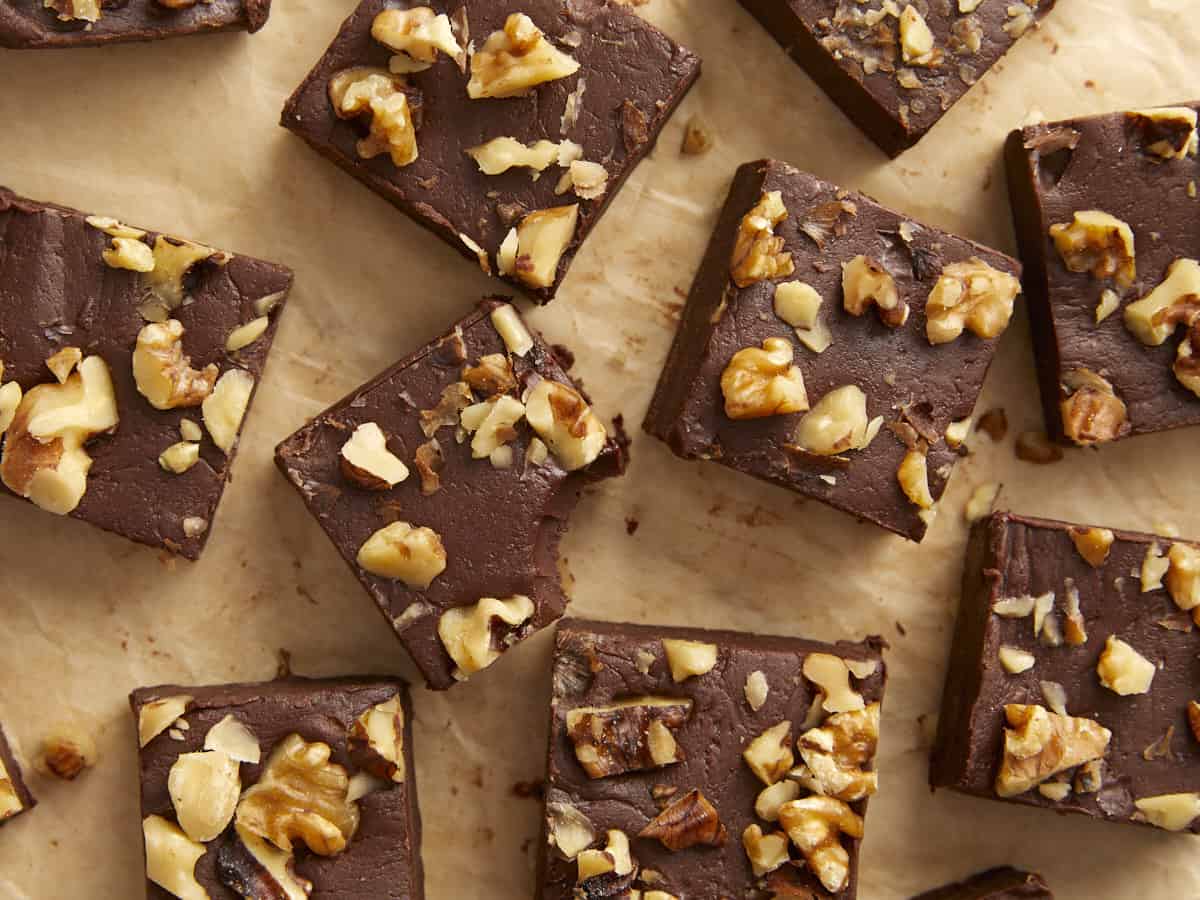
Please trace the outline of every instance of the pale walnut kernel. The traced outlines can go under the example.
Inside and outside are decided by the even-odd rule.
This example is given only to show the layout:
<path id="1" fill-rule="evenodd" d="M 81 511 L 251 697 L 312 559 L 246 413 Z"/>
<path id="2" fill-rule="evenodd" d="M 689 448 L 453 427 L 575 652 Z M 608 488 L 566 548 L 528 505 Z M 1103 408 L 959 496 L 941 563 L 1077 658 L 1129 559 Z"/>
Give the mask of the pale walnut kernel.
<path id="1" fill-rule="evenodd" d="M 144 818 L 143 825 L 147 879 L 180 900 L 208 900 L 209 895 L 196 879 L 194 873 L 196 864 L 206 853 L 205 846 L 192 840 L 176 825 L 161 816 L 153 815 Z"/>
<path id="2" fill-rule="evenodd" d="M 1085 210 L 1074 213 L 1071 224 L 1058 223 L 1051 226 L 1049 232 L 1068 271 L 1079 273 L 1088 272 L 1098 280 L 1113 279 L 1121 289 L 1129 289 L 1136 277 L 1136 257 L 1134 233 L 1128 224 L 1101 210 Z"/>
<path id="3" fill-rule="evenodd" d="M 897 471 L 897 478 L 905 495 L 912 504 L 923 510 L 931 509 L 935 502 L 930 490 L 926 452 L 914 449 L 907 452 Z"/>
<path id="4" fill-rule="evenodd" d="M 350 730 L 349 739 L 352 750 L 360 750 L 368 757 L 363 767 L 374 776 L 397 783 L 404 783 L 406 776 L 406 765 L 404 753 L 404 712 L 399 695 L 384 702 L 370 707 L 357 717 Z"/>
<path id="5" fill-rule="evenodd" d="M 5 383 L 0 382 L 0 436 L 4 435 L 12 423 L 23 398 L 23 390 L 18 382 L 13 381 Z M 3 374 L 3 363 L 0 361 L 0 379 Z"/>
<path id="6" fill-rule="evenodd" d="M 1016 647 L 1002 645 L 998 650 L 998 658 L 1005 671 L 1011 674 L 1020 674 L 1034 667 L 1036 660 L 1033 654 Z"/>
<path id="7" fill-rule="evenodd" d="M 865 314 L 870 307 L 874 306 L 882 322 L 892 328 L 902 327 L 907 321 L 910 313 L 909 305 L 900 299 L 895 279 L 879 262 L 864 255 L 859 255 L 842 264 L 843 303 L 845 310 L 856 317 Z"/>
<path id="8" fill-rule="evenodd" d="M 780 810 L 780 822 L 793 843 L 804 856 L 810 868 L 829 892 L 838 893 L 844 888 L 849 876 L 849 855 L 841 840 L 843 834 L 853 839 L 862 839 L 864 832 L 864 820 L 843 801 L 818 795 L 786 803 Z"/>
<path id="9" fill-rule="evenodd" d="M 1164 585 L 1164 579 L 1170 569 L 1170 561 L 1163 552 L 1159 544 L 1155 543 L 1148 547 L 1139 573 L 1140 577 L 1140 590 L 1144 593 L 1162 589 Z"/>
<path id="10" fill-rule="evenodd" d="M 716 665 L 718 657 L 718 645 L 701 642 L 673 639 L 663 639 L 662 643 L 668 664 L 671 670 L 674 683 L 681 683 L 692 677 L 702 676 L 710 672 Z"/>
<path id="11" fill-rule="evenodd" d="M 1197 110 L 1187 107 L 1164 107 L 1151 109 L 1130 111 L 1125 114 L 1141 131 L 1146 142 L 1145 149 L 1150 153 L 1164 160 L 1181 160 L 1196 152 L 1198 147 L 1197 124 Z"/>
<path id="12" fill-rule="evenodd" d="M 607 191 L 608 171 L 601 163 L 583 160 L 576 160 L 571 162 L 557 185 L 555 194 L 563 194 L 572 190 L 579 198 L 591 200 L 601 197 Z"/>
<path id="13" fill-rule="evenodd" d="M 1200 317 L 1193 322 L 1191 330 L 1178 347 L 1177 356 L 1172 368 L 1175 375 L 1180 384 L 1200 398 Z"/>
<path id="14" fill-rule="evenodd" d="M 329 83 L 329 97 L 338 118 L 347 119 L 370 115 L 369 135 L 356 143 L 357 154 L 367 160 L 387 152 L 395 166 L 404 167 L 416 161 L 419 156 L 415 122 L 402 77 L 383 70 L 366 67 L 355 67 L 336 74 Z"/>
<path id="15" fill-rule="evenodd" d="M 1200 743 L 1200 702 L 1194 700 L 1188 702 L 1187 711 L 1187 716 L 1191 732 L 1196 741 Z"/>
<path id="16" fill-rule="evenodd" d="M 695 846 L 707 846 L 720 847 L 726 843 L 727 833 L 717 811 L 699 789 L 693 789 L 667 806 L 636 835 L 644 839 L 656 839 L 670 851 L 677 852 Z"/>
<path id="17" fill-rule="evenodd" d="M 832 715 L 819 727 L 806 731 L 796 742 L 804 765 L 789 775 L 812 792 L 850 802 L 861 800 L 874 794 L 878 788 L 878 775 L 872 768 L 877 750 L 880 727 L 880 703 L 872 703 L 863 709 Z"/>
<path id="18" fill-rule="evenodd" d="M 785 720 L 766 730 L 748 744 L 743 753 L 743 758 L 752 771 L 767 785 L 772 785 L 784 778 L 794 763 L 794 755 L 791 748 L 791 722 Z"/>
<path id="19" fill-rule="evenodd" d="M 406 9 L 385 9 L 374 18 L 371 29 L 372 38 L 398 54 L 390 63 L 391 72 L 422 72 L 434 64 L 439 50 L 454 60 L 464 59 L 464 51 L 456 39 L 449 17 L 445 14 L 437 14 L 426 5 Z"/>
<path id="20" fill-rule="evenodd" d="M 785 803 L 799 798 L 800 792 L 800 784 L 796 781 L 790 779 L 779 781 L 762 789 L 757 796 L 755 804 L 755 814 L 764 821 L 773 822 L 778 821 L 779 808 Z"/>
<path id="21" fill-rule="evenodd" d="M 794 353 L 791 342 L 783 338 L 772 337 L 764 340 L 761 348 L 749 347 L 736 352 L 722 373 L 721 386 L 726 416 L 735 420 L 758 418 L 801 412 L 810 408 L 801 370 L 792 364 Z"/>
<path id="22" fill-rule="evenodd" d="M 46 360 L 47 367 L 55 377 L 59 384 L 64 384 L 72 372 L 82 360 L 83 356 L 82 351 L 76 347 L 64 347 Z"/>
<path id="23" fill-rule="evenodd" d="M 471 446 L 473 459 L 481 459 L 489 457 L 498 449 L 516 439 L 518 433 L 515 426 L 525 417 L 526 408 L 518 399 L 506 394 L 500 394 L 488 400 L 468 407 L 462 411 L 460 420 L 463 429 L 473 436 Z"/>
<path id="24" fill-rule="evenodd" d="M 1098 528 L 1071 527 L 1069 533 L 1072 541 L 1079 555 L 1093 568 L 1098 568 L 1104 565 L 1107 560 L 1115 539 L 1114 533 L 1110 529 Z"/>
<path id="25" fill-rule="evenodd" d="M 566 471 L 578 471 L 596 460 L 607 444 L 608 438 L 606 429 L 579 392 L 566 384 L 546 378 L 533 388 L 526 400 L 526 420 Z"/>
<path id="26" fill-rule="evenodd" d="M 177 475 L 182 475 L 191 469 L 200 460 L 199 445 L 193 442 L 184 441 L 175 443 L 161 452 L 158 458 L 158 463 L 163 470 Z"/>
<path id="27" fill-rule="evenodd" d="M 212 841 L 221 834 L 232 820 L 237 807 L 241 790 L 239 764 L 222 751 L 203 751 L 178 755 L 170 769 L 168 777 L 168 790 L 178 823 L 190 839 L 201 843 Z"/>
<path id="28" fill-rule="evenodd" d="M 855 385 L 846 385 L 830 391 L 800 421 L 794 439 L 796 446 L 807 452 L 823 456 L 836 456 L 851 450 L 863 450 L 873 441 L 883 423 L 882 416 L 868 421 L 865 393 Z"/>
<path id="29" fill-rule="evenodd" d="M 464 366 L 461 374 L 462 380 L 478 393 L 489 397 L 514 389 L 517 385 L 512 366 L 506 354 L 497 353 L 484 355 L 475 366 Z"/>
<path id="30" fill-rule="evenodd" d="M 1107 288 L 1102 291 L 1100 300 L 1095 311 L 1095 322 L 1098 325 L 1105 321 L 1120 308 L 1121 299 L 1119 294 L 1110 288 Z"/>
<path id="31" fill-rule="evenodd" d="M 85 770 L 94 766 L 97 760 L 97 750 L 94 738 L 88 733 L 75 725 L 63 725 L 55 728 L 42 739 L 38 756 L 38 768 L 59 778 L 70 781 L 75 779 Z M 0 766 L 0 779 L 4 775 L 2 766 Z M 0 819 L 4 815 L 0 809 Z"/>
<path id="32" fill-rule="evenodd" d="M 975 256 L 966 261 L 947 264 L 929 295 L 926 306 L 926 331 L 929 342 L 936 345 L 954 341 L 967 329 L 980 338 L 989 339 L 996 338 L 1006 330 L 1013 314 L 1015 299 L 1021 290 L 1020 281 L 1013 275 L 996 269 Z"/>
<path id="33" fill-rule="evenodd" d="M 235 368 L 225 372 L 217 381 L 208 397 L 201 403 L 202 419 L 215 445 L 227 455 L 231 454 L 237 442 L 239 432 L 248 408 L 255 384 L 253 376 L 244 370 Z"/>
<path id="34" fill-rule="evenodd" d="M 748 674 L 744 687 L 744 694 L 747 702 L 753 711 L 758 712 L 765 703 L 769 692 L 769 685 L 766 675 L 759 669 Z"/>
<path id="35" fill-rule="evenodd" d="M 509 352 L 523 358 L 534 346 L 533 338 L 513 306 L 504 304 L 495 308 L 490 315 L 493 326 L 497 331 Z"/>
<path id="36" fill-rule="evenodd" d="M 0 759 L 0 824 L 24 810 L 24 803 L 18 795 L 13 780 L 5 766 L 4 762 Z"/>
<path id="37" fill-rule="evenodd" d="M 1008 726 L 1005 730 L 1002 765 L 995 784 L 996 795 L 1006 799 L 1025 793 L 1059 773 L 1091 761 L 1103 758 L 1112 735 L 1110 731 L 1092 720 L 1051 713 L 1042 706 L 1009 704 L 1004 707 Z"/>
<path id="38" fill-rule="evenodd" d="M 794 266 L 791 254 L 784 251 L 784 239 L 774 234 L 774 228 L 789 216 L 783 203 L 781 191 L 765 192 L 756 205 L 744 215 L 739 226 L 731 259 L 730 268 L 731 277 L 738 287 L 747 287 L 762 280 L 783 277 L 793 274 Z"/>
<path id="39" fill-rule="evenodd" d="M 1178 607 L 1185 612 L 1200 609 L 1200 549 L 1191 544 L 1173 543 L 1168 554 L 1169 567 L 1165 577 L 1165 584 L 1170 595 Z"/>
<path id="40" fill-rule="evenodd" d="M 1143 798 L 1135 801 L 1135 805 L 1142 817 L 1151 824 L 1166 831 L 1179 832 L 1187 830 L 1200 816 L 1200 793 L 1191 792 Z"/>
<path id="41" fill-rule="evenodd" d="M 368 490 L 389 490 L 408 478 L 409 470 L 402 460 L 387 449 L 387 437 L 377 423 L 368 422 L 357 426 L 339 452 L 340 465 L 343 475 L 356 484 Z"/>
<path id="42" fill-rule="evenodd" d="M 251 345 L 261 338 L 269 326 L 270 320 L 268 316 L 260 316 L 232 330 L 226 339 L 226 350 L 231 353 L 235 353 Z"/>
<path id="43" fill-rule="evenodd" d="M 140 707 L 138 728 L 139 738 L 139 747 L 144 748 L 157 736 L 165 731 L 186 712 L 187 708 L 193 699 L 190 695 L 177 695 L 147 702 Z"/>
<path id="44" fill-rule="evenodd" d="M 606 832 L 606 845 L 604 850 L 590 849 L 583 851 L 576 857 L 578 880 L 581 884 L 589 879 L 611 873 L 618 876 L 630 875 L 635 869 L 635 864 L 631 855 L 628 836 L 620 830 L 613 829 Z"/>
<path id="45" fill-rule="evenodd" d="M 595 828 L 585 814 L 569 803 L 549 799 L 546 805 L 547 839 L 549 844 L 556 847 L 567 860 L 574 860 L 596 840 Z"/>
<path id="46" fill-rule="evenodd" d="M 148 321 L 163 322 L 168 318 L 167 314 L 187 301 L 186 285 L 189 274 L 200 263 L 210 261 L 218 265 L 226 265 L 232 257 L 226 253 L 196 242 L 159 234 L 155 241 L 153 251 L 155 265 L 152 271 L 145 273 L 145 279 L 152 297 L 140 307 L 139 311 Z"/>
<path id="47" fill-rule="evenodd" d="M 576 757 L 590 778 L 597 779 L 634 771 L 647 771 L 681 762 L 686 757 L 673 735 L 689 718 L 693 705 L 691 700 L 662 697 L 637 697 L 606 707 L 581 707 L 568 711 L 565 722 L 568 736 L 573 743 Z"/>
<path id="48" fill-rule="evenodd" d="M 58 20 L 65 22 L 74 21 L 81 21 L 92 23 L 99 21 L 103 13 L 104 0 L 43 0 L 43 7 L 56 11 Z"/>
<path id="49" fill-rule="evenodd" d="M 1145 297 L 1128 305 L 1124 312 L 1124 321 L 1127 328 L 1139 341 L 1148 346 L 1160 346 L 1182 325 L 1190 327 L 1200 319 L 1200 262 L 1187 258 L 1179 258 L 1172 263 L 1164 280 Z"/>
<path id="50" fill-rule="evenodd" d="M 538 85 L 570 76 L 580 69 L 579 63 L 555 47 L 527 15 L 513 12 L 506 20 L 503 30 L 493 32 L 471 57 L 470 65 L 471 77 L 467 87 L 468 94 L 472 99 L 513 97 L 522 95 Z"/>
<path id="51" fill-rule="evenodd" d="M 119 237 L 113 238 L 112 246 L 107 248 L 100 253 L 100 257 L 110 269 L 124 269 L 131 272 L 154 272 L 154 251 L 146 244 L 136 238 Z"/>
<path id="52" fill-rule="evenodd" d="M 466 677 L 492 665 L 501 655 L 503 648 L 494 647 L 495 622 L 499 622 L 512 628 L 517 628 L 530 620 L 536 611 L 533 601 L 525 595 L 515 595 L 505 599 L 483 598 L 471 606 L 452 608 L 443 614 L 438 625 L 439 637 L 446 651 L 457 666 L 456 676 Z"/>
<path id="53" fill-rule="evenodd" d="M 501 274 L 513 277 L 534 288 L 548 288 L 555 282 L 561 260 L 574 237 L 578 220 L 578 204 L 535 210 L 525 216 L 506 237 L 497 254 L 497 265 Z"/>
<path id="54" fill-rule="evenodd" d="M 527 168 L 537 173 L 560 161 L 561 148 L 572 143 L 565 140 L 562 145 L 544 139 L 527 145 L 512 137 L 497 137 L 483 144 L 469 148 L 465 151 L 476 163 L 483 174 L 490 175 L 499 175 L 513 168 Z"/>
<path id="55" fill-rule="evenodd" d="M 790 861 L 787 836 L 779 832 L 764 834 L 760 826 L 755 824 L 747 827 L 742 836 L 742 843 L 756 877 L 760 877 L 778 869 Z"/>
<path id="56" fill-rule="evenodd" d="M 1064 434 L 1077 445 L 1086 446 L 1113 441 L 1127 433 L 1130 428 L 1126 403 L 1116 395 L 1112 382 L 1085 368 L 1072 370 L 1063 375 L 1061 387 L 1064 398 L 1060 403 Z"/>
<path id="57" fill-rule="evenodd" d="M 810 285 L 801 281 L 790 281 L 778 284 L 775 289 L 773 303 L 774 313 L 786 323 L 796 329 L 811 330 L 817 325 L 819 310 L 823 300 L 819 293 Z"/>
<path id="58" fill-rule="evenodd" d="M 210 395 L 218 376 L 218 367 L 211 363 L 202 370 L 191 369 L 190 358 L 184 355 L 182 341 L 185 329 L 178 320 L 172 319 L 162 324 L 149 324 L 143 327 L 138 335 L 132 359 L 133 372 L 138 391 L 155 409 L 162 410 L 198 406 Z"/>
<path id="59" fill-rule="evenodd" d="M 924 18 L 914 5 L 906 5 L 899 18 L 900 45 L 904 62 L 910 65 L 933 67 L 939 65 L 942 59 L 942 52 L 935 47 L 933 34 Z"/>
<path id="60" fill-rule="evenodd" d="M 250 729 L 232 714 L 228 714 L 207 732 L 204 741 L 204 749 L 221 751 L 237 762 L 245 762 L 257 765 L 261 758 L 261 750 L 258 740 Z"/>
<path id="61" fill-rule="evenodd" d="M 1122 697 L 1149 693 L 1152 682 L 1157 670 L 1155 665 L 1135 650 L 1130 644 L 1111 635 L 1096 667 L 1102 685 Z"/>

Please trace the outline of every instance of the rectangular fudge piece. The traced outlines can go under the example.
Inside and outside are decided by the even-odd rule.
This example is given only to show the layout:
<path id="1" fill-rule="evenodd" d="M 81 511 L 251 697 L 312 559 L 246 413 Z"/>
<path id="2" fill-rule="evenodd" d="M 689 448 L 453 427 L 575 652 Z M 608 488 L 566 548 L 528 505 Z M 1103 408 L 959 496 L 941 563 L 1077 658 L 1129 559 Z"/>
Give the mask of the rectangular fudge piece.
<path id="1" fill-rule="evenodd" d="M 139 766 L 149 899 L 207 897 L 212 900 L 341 896 L 365 900 L 421 900 L 424 896 L 420 843 L 421 827 L 413 767 L 410 700 L 405 683 L 395 678 L 358 677 L 318 680 L 290 677 L 267 683 L 198 687 L 172 685 L 139 689 L 130 696 L 139 734 Z"/>
<path id="2" fill-rule="evenodd" d="M 1003 56 L 1018 39 L 1055 6 L 1055 0 L 1017 4 L 998 2 L 974 3 L 969 12 L 961 12 L 970 2 L 911 3 L 883 0 L 740 0 L 741 5 L 751 12 L 857 126 L 883 150 L 894 157 L 915 144 L 974 83 Z"/>
<path id="3" fill-rule="evenodd" d="M 866 803 L 878 785 L 874 762 L 886 675 L 880 638 L 829 645 L 800 639 L 694 629 L 565 620 L 558 629 L 554 662 L 546 807 L 538 896 L 546 900 L 634 895 L 655 900 L 711 900 L 758 895 L 855 898 Z"/>
<path id="4" fill-rule="evenodd" d="M 1000 867 L 980 873 L 964 881 L 921 894 L 912 900 L 1053 900 L 1053 894 L 1039 875 L 1022 871 L 1009 867 Z"/>
<path id="5" fill-rule="evenodd" d="M 270 14 L 271 0 L 196 0 L 167 3 L 161 0 L 48 0 L 5 0 L 0 6 L 0 48 L 35 49 L 93 46 L 121 42 L 146 41 L 191 34 L 233 30 L 257 31 L 264 26 Z"/>
<path id="6" fill-rule="evenodd" d="M 508 303 L 488 299 L 450 331 L 359 388 L 279 445 L 276 461 L 380 609 L 432 687 L 441 690 L 493 663 L 504 650 L 561 617 L 567 602 L 562 586 L 556 550 L 585 483 L 623 471 L 624 452 L 576 389 L 542 338 L 530 331 Z"/>
<path id="7" fill-rule="evenodd" d="M 24 497 L 51 513 L 67 514 L 139 542 L 196 559 L 203 549 L 232 465 L 242 424 L 265 365 L 293 274 L 282 266 L 58 206 L 27 200 L 0 186 L 0 434 L 4 440 L 0 464 L 0 491 Z"/>
<path id="8" fill-rule="evenodd" d="M 1009 187 L 1025 277 L 1047 431 L 1059 441 L 1088 445 L 1200 423 L 1200 211 L 1196 121 L 1200 102 L 1177 107 L 1119 113 L 1031 126 L 1011 133 L 1006 150 Z"/>
<path id="9" fill-rule="evenodd" d="M 0 826 L 30 810 L 36 805 L 36 801 L 23 780 L 22 772 L 2 727 L 0 727 Z"/>
<path id="10" fill-rule="evenodd" d="M 1200 831 L 1200 634 L 1192 620 L 1200 620 L 1200 547 L 1188 542 L 999 513 L 975 525 L 969 544 L 960 610 L 931 767 L 932 786 L 1118 822 L 1137 822 L 1175 831 Z"/>
<path id="11" fill-rule="evenodd" d="M 327 52 L 286 104 L 281 123 L 388 201 L 483 267 L 544 303 L 552 299 L 575 254 L 636 164 L 652 149 L 660 130 L 700 73 L 700 59 L 618 4 L 604 0 L 533 0 L 517 6 L 484 0 L 430 0 L 429 5 L 397 10 L 389 0 L 364 0 L 345 23 Z M 402 33 L 416 28 L 425 39 Z M 473 56 L 460 48 L 472 43 Z"/>
<path id="12" fill-rule="evenodd" d="M 775 161 L 763 160 L 740 167 L 693 287 L 644 426 L 684 458 L 709 459 L 824 502 L 916 541 L 922 540 L 952 469 L 999 336 L 1007 327 L 1019 287 L 1019 264 L 1002 254 L 917 223 L 870 200 Z"/>

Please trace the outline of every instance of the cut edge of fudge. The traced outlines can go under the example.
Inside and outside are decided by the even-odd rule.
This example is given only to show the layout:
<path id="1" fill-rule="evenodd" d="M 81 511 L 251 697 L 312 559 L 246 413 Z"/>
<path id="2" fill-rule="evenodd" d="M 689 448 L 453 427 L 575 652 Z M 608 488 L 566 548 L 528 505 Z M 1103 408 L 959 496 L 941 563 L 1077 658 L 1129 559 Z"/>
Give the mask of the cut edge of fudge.
<path id="1" fill-rule="evenodd" d="M 2 727 L 0 727 L 0 827 L 32 809 L 38 804 L 24 780 L 22 770 L 15 753 Z"/>
<path id="2" fill-rule="evenodd" d="M 1007 866 L 1003 866 L 981 872 L 962 881 L 918 895 L 912 900 L 1027 900 L 1053 900 L 1054 895 L 1040 875 Z"/>

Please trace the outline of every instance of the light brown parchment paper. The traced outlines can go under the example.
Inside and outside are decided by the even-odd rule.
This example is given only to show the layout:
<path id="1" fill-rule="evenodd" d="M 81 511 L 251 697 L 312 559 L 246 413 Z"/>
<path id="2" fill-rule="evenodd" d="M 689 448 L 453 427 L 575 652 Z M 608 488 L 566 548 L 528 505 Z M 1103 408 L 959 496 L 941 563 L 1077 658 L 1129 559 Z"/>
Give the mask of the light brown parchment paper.
<path id="1" fill-rule="evenodd" d="M 0 897 L 4 900 L 134 900 L 143 885 L 133 730 L 125 695 L 137 685 L 271 678 L 282 646 L 301 673 L 414 672 L 399 644 L 270 460 L 274 444 L 332 401 L 437 333 L 498 285 L 276 126 L 283 101 L 329 42 L 354 0 L 280 0 L 265 31 L 115 48 L 0 55 L 0 181 L 19 191 L 287 263 L 296 269 L 296 284 L 206 556 L 191 566 L 18 503 L 0 500 L 0 719 L 29 757 L 49 725 L 76 720 L 98 735 L 99 765 L 72 785 L 29 775 L 42 806 L 0 832 Z M 1005 407 L 1010 435 L 998 446 L 978 434 L 945 495 L 942 514 L 921 547 L 714 465 L 686 464 L 637 431 L 629 476 L 602 484 L 580 505 L 564 549 L 574 576 L 572 613 L 603 618 L 761 630 L 831 640 L 881 633 L 893 644 L 881 755 L 882 789 L 870 812 L 861 874 L 863 900 L 897 900 L 991 864 L 1016 863 L 1045 872 L 1061 898 L 1200 898 L 1200 845 L 1192 838 L 1108 825 L 928 791 L 925 774 L 950 638 L 966 531 L 961 508 L 977 484 L 1002 481 L 1001 505 L 1023 512 L 1146 530 L 1164 521 L 1200 537 L 1200 482 L 1195 473 L 1196 430 L 1141 439 L 1041 468 L 1014 460 L 1013 437 L 1040 422 L 1024 314 L 1007 333 L 978 408 Z M 1200 97 L 1200 32 L 1193 0 L 1065 0 L 954 108 L 916 150 L 891 163 L 861 136 L 734 0 L 653 0 L 639 11 L 704 57 L 704 76 L 578 257 L 556 303 L 531 315 L 550 340 L 569 344 L 599 412 L 639 425 L 675 327 L 677 314 L 737 163 L 774 155 L 940 226 L 1012 252 L 1013 243 L 999 154 L 1005 132 L 1036 114 L 1051 118 Z M 415 690 L 417 758 L 430 900 L 505 900 L 532 896 L 539 814 L 537 801 L 514 795 L 513 784 L 543 777 L 550 636 L 546 632 L 505 656 L 492 670 L 445 695 Z M 682 124 L 697 112 L 717 133 L 716 149 L 702 159 L 679 157 Z"/>

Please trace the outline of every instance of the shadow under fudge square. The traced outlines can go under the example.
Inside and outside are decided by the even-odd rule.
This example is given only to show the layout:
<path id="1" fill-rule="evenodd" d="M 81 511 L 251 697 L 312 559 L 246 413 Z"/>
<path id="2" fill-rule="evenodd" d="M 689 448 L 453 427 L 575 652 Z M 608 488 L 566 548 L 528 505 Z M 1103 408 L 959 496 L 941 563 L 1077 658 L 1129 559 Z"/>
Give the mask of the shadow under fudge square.
<path id="1" fill-rule="evenodd" d="M 320 415 L 277 448 L 277 463 L 398 635 L 432 689 L 444 689 L 492 664 L 508 648 L 561 617 L 566 606 L 557 548 L 585 484 L 624 471 L 624 453 L 540 337 L 528 329 L 509 303 L 488 299 L 446 334 L 384 372 Z"/>
<path id="2" fill-rule="evenodd" d="M 293 276 L 286 267 L 63 207 L 29 200 L 0 187 L 0 427 L 4 443 L 0 463 L 0 493 L 23 497 L 47 511 L 80 519 L 135 541 L 195 560 L 204 548 L 236 454 L 238 439 L 262 376 Z"/>
<path id="3" fill-rule="evenodd" d="M 963 881 L 921 894 L 912 900 L 1053 900 L 1053 894 L 1039 875 L 1007 867 L 999 867 L 978 874 Z"/>
<path id="4" fill-rule="evenodd" d="M 281 124 L 477 264 L 543 303 L 552 299 L 574 256 L 634 167 L 651 149 L 668 118 L 701 72 L 699 58 L 617 3 L 606 0 L 533 0 L 519 5 L 488 0 L 430 0 L 427 6 L 365 0 L 343 25 L 330 48 L 285 105 Z M 335 110 L 330 88 L 343 97 L 346 84 L 371 77 L 381 97 L 407 97 L 407 129 L 393 123 L 398 144 L 390 150 L 386 139 L 364 139 L 382 120 L 379 111 L 355 113 L 354 95 Z M 439 49 L 398 32 L 419 27 L 425 34 L 440 35 Z M 476 162 L 469 149 L 491 146 Z M 407 74 L 391 76 L 389 66 Z"/>
<path id="5" fill-rule="evenodd" d="M 1010 134 L 1006 149 L 1009 188 L 1022 260 L 1047 431 L 1059 441 L 1088 445 L 1200 423 L 1200 201 L 1196 197 L 1200 175 L 1196 124 L 1199 102 L 1173 107 L 1124 112 L 1029 126 Z"/>
<path id="6" fill-rule="evenodd" d="M 1007 328 L 1019 288 L 1019 264 L 1005 255 L 914 221 L 871 200 L 776 161 L 762 160 L 740 167 L 692 289 L 644 426 L 683 458 L 711 460 L 823 502 L 915 541 L 923 539 L 955 464 L 1000 334 Z"/>
<path id="7" fill-rule="evenodd" d="M 1200 659 L 1200 545 L 1168 538 L 998 513 L 974 525 L 968 549 L 961 602 L 931 766 L 931 784 L 969 794 L 1120 823 L 1138 823 L 1175 831 L 1200 831 Z"/>
<path id="8" fill-rule="evenodd" d="M 264 683 L 197 687 L 170 685 L 137 689 L 129 699 L 139 735 L 139 768 L 148 900 L 188 897 L 230 900 L 246 897 L 352 896 L 361 900 L 423 900 L 424 880 L 420 853 L 421 825 L 414 773 L 410 699 L 406 683 L 396 678 L 365 676 L 315 680 L 291 676 Z"/>
<path id="9" fill-rule="evenodd" d="M 0 727 L 0 827 L 16 817 L 33 809 L 37 802 L 25 783 L 22 772 L 2 727 Z"/>
<path id="10" fill-rule="evenodd" d="M 554 662 L 545 817 L 537 896 L 547 900 L 625 896 L 631 891 L 656 900 L 784 896 L 855 898 L 866 803 L 877 787 L 874 763 L 886 675 L 880 639 L 826 644 L 801 639 L 695 629 L 565 620 L 558 627 Z"/>

